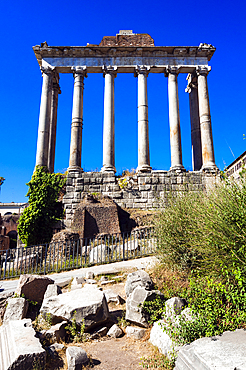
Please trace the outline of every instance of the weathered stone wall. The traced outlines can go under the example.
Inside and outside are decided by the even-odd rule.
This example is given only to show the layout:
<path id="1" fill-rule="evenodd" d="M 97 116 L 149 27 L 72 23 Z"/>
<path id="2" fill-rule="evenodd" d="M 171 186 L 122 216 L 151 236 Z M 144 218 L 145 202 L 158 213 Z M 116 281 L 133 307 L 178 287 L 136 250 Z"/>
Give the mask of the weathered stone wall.
<path id="1" fill-rule="evenodd" d="M 110 197 L 122 208 L 128 208 L 151 209 L 158 207 L 160 198 L 164 198 L 167 192 L 172 191 L 178 191 L 188 187 L 195 191 L 201 189 L 205 189 L 219 177 L 212 174 L 197 171 L 191 172 L 174 173 L 170 171 L 153 171 L 150 173 L 140 173 L 127 178 L 127 185 L 122 189 L 119 185 L 117 177 L 111 174 L 98 172 L 87 172 L 83 173 L 73 172 L 68 173 L 66 189 L 66 193 L 63 200 L 66 218 L 66 226 L 70 227 L 74 212 L 83 197 L 83 192 L 101 193 Z"/>

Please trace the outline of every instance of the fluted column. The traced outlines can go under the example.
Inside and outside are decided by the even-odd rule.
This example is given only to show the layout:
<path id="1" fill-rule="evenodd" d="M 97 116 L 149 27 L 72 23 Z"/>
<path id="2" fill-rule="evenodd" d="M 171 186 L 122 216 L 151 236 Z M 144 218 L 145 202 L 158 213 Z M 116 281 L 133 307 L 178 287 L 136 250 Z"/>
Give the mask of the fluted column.
<path id="1" fill-rule="evenodd" d="M 217 170 L 217 166 L 215 165 L 214 152 L 212 132 L 210 111 L 208 91 L 207 84 L 207 76 L 212 67 L 205 66 L 197 66 L 196 70 L 198 78 L 198 88 L 199 110 L 200 123 L 201 137 L 202 155 L 203 163 L 202 170 L 207 171 L 212 171 Z"/>
<path id="2" fill-rule="evenodd" d="M 104 117 L 103 140 L 103 166 L 101 170 L 103 172 L 116 172 L 115 165 L 115 125 L 114 102 L 114 79 L 117 75 L 116 72 L 118 67 L 108 66 L 109 67 L 103 66 L 103 75 L 105 79 L 104 102 Z"/>
<path id="3" fill-rule="evenodd" d="M 149 71 L 150 67 L 142 66 L 137 66 L 135 70 L 135 77 L 138 76 L 138 163 L 137 172 L 150 172 L 152 169 L 150 165 L 149 142 L 148 116 L 148 110 L 147 87 L 147 78 Z"/>
<path id="4" fill-rule="evenodd" d="M 72 69 L 74 77 L 74 84 L 73 101 L 72 120 L 71 131 L 70 154 L 69 166 L 68 170 L 70 171 L 77 170 L 81 171 L 81 162 L 82 140 L 83 113 L 83 100 L 84 78 L 86 75 L 86 67 L 73 67 Z"/>
<path id="5" fill-rule="evenodd" d="M 51 99 L 51 110 L 50 127 L 49 140 L 48 161 L 48 168 L 49 172 L 53 173 L 54 171 L 55 152 L 56 140 L 57 115 L 58 101 L 58 96 L 61 92 L 59 84 L 59 77 L 58 73 L 56 73 L 53 78 L 52 94 Z"/>
<path id="6" fill-rule="evenodd" d="M 51 100 L 53 73 L 53 69 L 49 67 L 41 67 L 42 75 L 43 79 L 41 100 L 40 109 L 39 123 L 38 134 L 37 146 L 36 159 L 36 166 L 47 166 L 48 164 L 49 137 L 50 125 Z"/>
<path id="7" fill-rule="evenodd" d="M 172 66 L 167 68 L 165 74 L 168 78 L 168 86 L 169 108 L 169 114 L 170 136 L 171 158 L 171 165 L 170 170 L 177 171 L 185 171 L 182 162 L 181 134 L 180 129 L 179 101 L 178 96 L 178 89 L 177 78 L 179 71 L 178 67 Z"/>
<path id="8" fill-rule="evenodd" d="M 191 129 L 192 154 L 192 162 L 193 170 L 197 171 L 202 168 L 202 157 L 201 140 L 200 121 L 199 114 L 198 99 L 198 95 L 197 76 L 189 73 L 187 77 L 188 84 L 186 90 L 189 94 L 190 113 Z"/>

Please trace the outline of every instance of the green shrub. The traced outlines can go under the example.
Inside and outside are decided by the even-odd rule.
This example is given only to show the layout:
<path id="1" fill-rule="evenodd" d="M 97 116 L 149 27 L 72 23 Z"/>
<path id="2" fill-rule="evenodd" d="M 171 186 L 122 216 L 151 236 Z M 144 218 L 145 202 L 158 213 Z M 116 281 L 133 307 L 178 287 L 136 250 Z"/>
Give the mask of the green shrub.
<path id="1" fill-rule="evenodd" d="M 167 194 L 166 204 L 161 212 L 156 224 L 159 252 L 167 266 L 183 271 L 196 271 L 206 275 L 208 271 L 213 272 L 215 276 L 220 277 L 224 265 L 229 270 L 233 270 L 235 266 L 239 267 L 245 279 L 246 269 L 246 183 L 245 176 L 242 176 L 241 182 L 237 183 L 227 179 L 220 182 L 207 192 L 186 190 L 179 193 L 173 193 Z"/>
<path id="2" fill-rule="evenodd" d="M 29 206 L 24 211 L 19 220 L 18 231 L 20 238 L 25 244 L 27 246 L 38 244 L 42 244 L 50 242 L 52 235 L 52 227 L 63 215 L 62 203 L 57 201 L 60 192 L 65 183 L 66 179 L 60 174 L 49 173 L 46 167 L 37 166 L 31 180 L 28 184 L 29 188 L 27 195 L 29 198 Z"/>

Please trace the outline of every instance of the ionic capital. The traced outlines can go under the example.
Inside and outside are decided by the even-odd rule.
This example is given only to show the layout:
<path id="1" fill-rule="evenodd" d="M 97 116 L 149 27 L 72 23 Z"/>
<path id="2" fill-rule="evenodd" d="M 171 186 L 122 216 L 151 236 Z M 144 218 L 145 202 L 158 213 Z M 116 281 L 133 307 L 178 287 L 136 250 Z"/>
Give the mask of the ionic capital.
<path id="1" fill-rule="evenodd" d="M 40 66 L 40 69 L 43 77 L 44 74 L 50 75 L 54 73 L 55 69 L 55 67 L 45 66 Z"/>
<path id="2" fill-rule="evenodd" d="M 149 73 L 150 69 L 150 66 L 139 65 L 138 64 L 135 68 L 134 76 L 136 77 L 140 74 L 142 74 L 146 76 L 147 77 Z"/>
<path id="3" fill-rule="evenodd" d="M 113 76 L 113 77 L 117 77 L 117 67 L 115 66 L 109 66 L 103 65 L 102 69 L 103 73 L 103 77 L 105 77 L 106 74 L 109 74 Z"/>
<path id="4" fill-rule="evenodd" d="M 82 75 L 82 77 L 87 77 L 87 70 L 86 66 L 74 66 L 70 68 L 72 69 L 71 70 L 72 72 L 74 77 L 79 76 L 77 75 Z"/>
<path id="5" fill-rule="evenodd" d="M 197 76 L 202 75 L 208 75 L 208 74 L 211 70 L 211 66 L 197 66 L 196 68 L 196 72 Z"/>
<path id="6" fill-rule="evenodd" d="M 168 77 L 169 73 L 170 74 L 178 75 L 179 73 L 180 68 L 176 66 L 167 66 L 164 73 L 165 77 Z"/>

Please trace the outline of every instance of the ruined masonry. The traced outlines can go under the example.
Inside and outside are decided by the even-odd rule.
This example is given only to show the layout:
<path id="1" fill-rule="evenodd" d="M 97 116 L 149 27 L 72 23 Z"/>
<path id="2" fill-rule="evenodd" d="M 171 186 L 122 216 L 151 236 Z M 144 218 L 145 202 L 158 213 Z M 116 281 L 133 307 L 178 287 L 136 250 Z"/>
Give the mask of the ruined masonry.
<path id="1" fill-rule="evenodd" d="M 162 46 L 155 46 L 154 41 L 149 34 L 134 34 L 131 30 L 120 31 L 116 36 L 105 36 L 99 45 L 90 44 L 80 47 L 59 47 L 49 46 L 46 42 L 33 48 L 42 72 L 43 82 L 40 110 L 36 160 L 36 165 L 47 166 L 51 173 L 54 169 L 57 115 L 58 96 L 61 92 L 59 84 L 59 73 L 72 73 L 74 78 L 74 85 L 71 136 L 70 153 L 66 194 L 64 198 L 67 227 L 71 224 L 72 216 L 80 200 L 82 191 L 100 192 L 111 197 L 121 206 L 128 208 L 153 208 L 157 203 L 158 197 L 162 197 L 167 190 L 177 190 L 185 183 L 194 185 L 194 189 L 205 186 L 218 171 L 215 163 L 207 82 L 207 76 L 211 69 L 208 63 L 216 50 L 211 44 L 201 44 L 197 46 L 174 47 Z M 132 73 L 138 80 L 138 163 L 136 175 L 129 179 L 126 187 L 122 190 L 119 186 L 115 176 L 114 99 L 114 81 L 118 73 Z M 82 133 L 83 119 L 83 101 L 84 79 L 89 73 L 101 73 L 105 79 L 104 102 L 103 161 L 101 173 L 83 173 L 81 166 Z M 150 162 L 149 146 L 147 81 L 149 73 L 157 73 L 164 74 L 168 81 L 170 138 L 171 166 L 169 171 L 153 171 Z M 191 128 L 193 172 L 187 173 L 182 162 L 181 138 L 178 93 L 178 77 L 179 73 L 186 73 L 188 82 L 186 92 L 189 92 Z"/>

